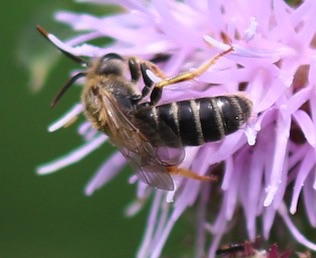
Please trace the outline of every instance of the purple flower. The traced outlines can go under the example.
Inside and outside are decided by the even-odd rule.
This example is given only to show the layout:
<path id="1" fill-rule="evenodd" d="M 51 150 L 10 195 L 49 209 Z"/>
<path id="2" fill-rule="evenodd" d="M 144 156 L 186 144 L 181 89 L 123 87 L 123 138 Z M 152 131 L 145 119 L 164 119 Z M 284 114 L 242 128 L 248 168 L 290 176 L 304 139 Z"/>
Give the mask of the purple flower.
<path id="1" fill-rule="evenodd" d="M 116 1 L 96 0 L 91 2 L 101 4 L 118 3 L 123 9 L 118 13 L 103 17 L 61 11 L 56 14 L 57 20 L 68 24 L 81 34 L 63 43 L 51 35 L 51 39 L 58 47 L 78 56 L 97 57 L 113 51 L 124 56 L 136 56 L 148 60 L 162 53 L 171 57 L 161 64 L 161 68 L 168 76 L 197 67 L 232 45 L 235 50 L 224 57 L 194 81 L 179 83 L 165 88 L 161 103 L 201 97 L 235 93 L 241 90 L 253 101 L 253 116 L 244 128 L 220 141 L 196 147 L 186 147 L 186 156 L 180 166 L 191 169 L 202 175 L 219 168 L 223 180 L 219 183 L 208 183 L 180 177 L 173 177 L 176 187 L 174 192 L 156 190 L 140 182 L 132 175 L 130 183 L 137 183 L 137 199 L 127 210 L 128 215 L 135 214 L 151 194 L 153 198 L 144 239 L 136 257 L 159 257 L 174 225 L 187 208 L 195 204 L 198 208 L 196 214 L 198 228 L 196 238 L 196 258 L 207 254 L 209 258 L 214 256 L 223 236 L 234 229 L 232 222 L 237 214 L 237 208 L 242 207 L 244 217 L 240 218 L 245 225 L 249 240 L 254 240 L 257 234 L 262 234 L 264 239 L 269 239 L 276 217 L 280 217 L 295 241 L 316 252 L 316 245 L 301 233 L 292 220 L 296 214 L 300 199 L 306 212 L 304 219 L 311 228 L 316 228 L 316 150 L 316 76 L 315 25 L 316 1 L 306 0 L 300 6 L 292 7 L 282 0 L 230 1 L 225 0 L 207 1 L 180 1 L 164 0 L 142 1 L 124 0 Z M 107 141 L 107 137 L 91 128 L 89 122 L 85 122 L 77 129 L 85 144 L 64 157 L 38 168 L 38 174 L 47 174 L 77 162 Z M 90 195 L 120 172 L 126 161 L 118 151 L 102 165 L 86 187 L 86 194 Z M 49 131 L 54 131 L 61 127 L 83 111 L 82 104 L 76 104 L 64 117 L 49 127 Z M 113 38 L 115 42 L 105 47 L 98 47 L 85 43 L 91 40 L 107 36 Z M 211 222 L 207 215 L 208 211 L 217 216 Z M 212 198 L 213 191 L 220 192 L 220 197 Z M 207 242 L 207 234 L 212 236 L 211 242 Z M 258 229 L 258 221 L 263 227 Z M 213 201 L 221 204 L 214 206 Z"/>

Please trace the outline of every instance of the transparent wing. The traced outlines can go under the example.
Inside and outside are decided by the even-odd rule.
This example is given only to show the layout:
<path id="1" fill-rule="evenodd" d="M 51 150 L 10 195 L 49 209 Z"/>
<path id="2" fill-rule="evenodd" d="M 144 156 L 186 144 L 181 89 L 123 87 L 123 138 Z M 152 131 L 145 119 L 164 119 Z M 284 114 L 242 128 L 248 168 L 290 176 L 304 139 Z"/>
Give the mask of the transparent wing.
<path id="1" fill-rule="evenodd" d="M 114 99 L 104 90 L 102 95 L 103 99 L 102 99 L 105 106 L 104 110 L 106 117 L 106 125 L 108 129 L 111 143 L 115 145 L 125 157 L 136 172 L 136 174 L 141 181 L 151 186 L 164 190 L 172 191 L 174 187 L 173 181 L 167 169 L 166 165 L 157 154 L 157 150 L 130 120 L 121 110 Z"/>
<path id="2" fill-rule="evenodd" d="M 151 186 L 164 190 L 170 191 L 174 190 L 174 186 L 173 181 L 166 167 L 157 155 L 154 150 L 151 152 L 147 152 L 149 149 L 147 148 L 154 148 L 148 143 L 142 143 L 142 145 L 139 145 L 137 151 L 136 148 L 132 151 L 126 148 L 124 148 L 120 145 L 115 144 L 126 158 L 129 162 L 132 167 L 136 172 L 137 177 L 143 182 Z M 146 147 L 146 155 L 144 155 L 144 150 L 140 150 Z M 140 151 L 143 153 L 140 155 L 136 154 Z"/>
<path id="3" fill-rule="evenodd" d="M 150 139 L 151 145 L 155 146 L 156 152 L 159 157 L 165 164 L 172 165 L 176 165 L 180 163 L 184 159 L 185 155 L 185 151 L 180 139 L 173 131 L 168 124 L 167 124 L 162 120 L 160 120 L 158 126 L 154 128 L 148 123 L 145 123 L 143 120 L 135 118 L 138 117 L 137 113 L 151 112 L 151 107 L 141 107 L 140 109 L 136 110 L 133 116 L 132 115 L 133 122 L 137 128 L 141 130 L 147 139 Z"/>

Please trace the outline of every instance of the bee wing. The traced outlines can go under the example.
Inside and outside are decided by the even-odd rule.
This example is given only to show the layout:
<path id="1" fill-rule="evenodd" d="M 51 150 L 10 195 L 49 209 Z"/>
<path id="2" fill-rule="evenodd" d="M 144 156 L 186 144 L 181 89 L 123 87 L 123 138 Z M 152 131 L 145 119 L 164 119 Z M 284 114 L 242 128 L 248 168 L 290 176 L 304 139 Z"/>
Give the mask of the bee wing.
<path id="1" fill-rule="evenodd" d="M 136 174 L 141 181 L 151 186 L 164 190 L 170 191 L 174 189 L 173 181 L 168 171 L 166 166 L 157 154 L 157 148 L 154 147 L 125 114 L 121 110 L 114 99 L 104 90 L 102 99 L 105 106 L 106 118 L 106 125 L 109 129 L 109 135 L 111 143 L 117 147 L 136 172 Z"/>
<path id="2" fill-rule="evenodd" d="M 139 180 L 151 186 L 155 187 L 159 189 L 171 191 L 174 190 L 174 186 L 173 181 L 166 167 L 157 155 L 151 144 L 147 142 L 148 143 L 142 143 L 141 147 L 139 146 L 137 151 L 136 149 L 132 151 L 126 148 L 124 148 L 120 145 L 116 144 L 121 152 L 129 162 L 132 167 L 136 172 L 136 174 Z M 139 151 L 144 152 L 143 148 L 146 148 L 147 155 L 142 154 L 140 155 L 134 153 Z M 151 148 L 154 151 L 150 151 Z"/>

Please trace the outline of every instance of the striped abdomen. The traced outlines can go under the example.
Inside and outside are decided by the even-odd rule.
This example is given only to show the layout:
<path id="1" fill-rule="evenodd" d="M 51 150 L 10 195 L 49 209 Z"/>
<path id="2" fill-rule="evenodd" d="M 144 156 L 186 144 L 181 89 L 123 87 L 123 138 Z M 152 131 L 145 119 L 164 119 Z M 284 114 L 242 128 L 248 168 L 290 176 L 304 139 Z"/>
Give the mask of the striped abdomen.
<path id="1" fill-rule="evenodd" d="M 144 129 L 141 125 L 140 129 L 147 138 L 156 145 L 162 145 L 175 147 L 176 143 L 172 141 L 172 137 L 178 137 L 182 145 L 187 146 L 196 146 L 208 142 L 220 140 L 230 134 L 238 130 L 250 118 L 252 111 L 252 103 L 249 99 L 242 95 L 237 94 L 235 95 L 220 96 L 175 102 L 157 106 L 153 106 L 139 109 L 135 114 L 135 118 L 145 124 Z M 152 131 L 150 134 L 146 128 L 152 128 L 160 139 L 152 139 L 155 137 Z"/>

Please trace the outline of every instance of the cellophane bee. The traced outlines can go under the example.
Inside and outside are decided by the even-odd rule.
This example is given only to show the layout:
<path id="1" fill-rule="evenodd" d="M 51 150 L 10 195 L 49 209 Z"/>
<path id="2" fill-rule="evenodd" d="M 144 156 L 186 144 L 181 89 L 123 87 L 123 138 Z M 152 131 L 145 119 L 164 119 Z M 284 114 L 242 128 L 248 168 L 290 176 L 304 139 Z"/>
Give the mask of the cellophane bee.
<path id="1" fill-rule="evenodd" d="M 93 127 L 109 136 L 110 142 L 117 147 L 134 169 L 139 179 L 149 185 L 163 190 L 174 191 L 174 183 L 170 174 L 176 174 L 200 180 L 212 181 L 217 179 L 213 176 L 204 176 L 198 175 L 188 169 L 180 168 L 176 166 L 185 158 L 184 146 L 196 146 L 208 142 L 219 140 L 241 128 L 250 117 L 252 108 L 252 102 L 242 94 L 227 95 L 186 100 L 159 105 L 163 87 L 183 81 L 191 80 L 200 75 L 205 71 L 222 56 L 232 51 L 231 48 L 219 54 L 195 70 L 182 73 L 173 77 L 167 77 L 154 63 L 134 57 L 125 58 L 115 53 L 109 53 L 101 57 L 88 61 L 72 54 L 56 46 L 51 39 L 54 36 L 38 25 L 38 31 L 68 57 L 87 68 L 85 72 L 80 72 L 71 78 L 58 93 L 52 103 L 53 107 L 69 87 L 78 79 L 82 77 L 86 78 L 81 97 L 85 116 L 91 123 Z M 141 76 L 145 85 L 140 92 L 137 84 Z M 162 80 L 155 82 L 149 75 L 149 70 Z M 126 75 L 127 71 L 131 75 L 129 80 Z"/>

